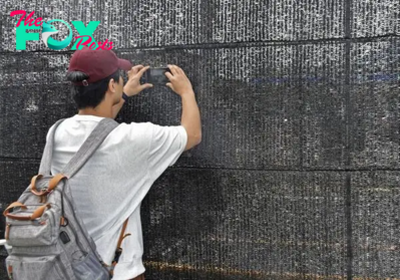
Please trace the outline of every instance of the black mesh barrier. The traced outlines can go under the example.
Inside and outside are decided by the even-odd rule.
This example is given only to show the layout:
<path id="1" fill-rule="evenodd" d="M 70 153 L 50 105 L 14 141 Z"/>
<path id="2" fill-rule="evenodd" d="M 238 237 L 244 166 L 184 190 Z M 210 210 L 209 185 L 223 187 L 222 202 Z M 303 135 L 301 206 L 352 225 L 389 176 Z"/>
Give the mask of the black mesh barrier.
<path id="1" fill-rule="evenodd" d="M 157 180 L 142 205 L 142 221 L 144 229 L 146 279 L 400 279 L 400 47 L 400 2 L 396 0 L 369 1 L 363 0 L 290 0 L 268 1 L 233 0 L 165 1 L 3 1 L 0 6 L 0 179 L 0 202 L 3 207 L 17 199 L 33 175 L 37 174 L 48 128 L 58 119 L 71 116 L 77 112 L 64 77 L 72 51 L 71 46 L 59 51 L 50 50 L 41 40 L 27 42 L 25 51 L 16 51 L 15 18 L 10 17 L 10 12 L 16 10 L 36 11 L 34 17 L 72 21 L 102 21 L 93 34 L 98 41 L 112 40 L 116 54 L 137 63 L 156 67 L 175 63 L 183 68 L 193 83 L 202 118 L 203 138 L 200 145 L 187 152 Z M 166 88 L 159 87 L 144 91 L 124 105 L 117 118 L 119 122 L 151 122 L 162 125 L 179 125 L 181 106 L 179 97 Z M 61 41 L 68 30 L 64 24 L 53 22 L 59 32 L 52 37 Z M 4 259 L 7 253 L 3 250 L 0 254 L 0 277 L 5 279 Z"/>

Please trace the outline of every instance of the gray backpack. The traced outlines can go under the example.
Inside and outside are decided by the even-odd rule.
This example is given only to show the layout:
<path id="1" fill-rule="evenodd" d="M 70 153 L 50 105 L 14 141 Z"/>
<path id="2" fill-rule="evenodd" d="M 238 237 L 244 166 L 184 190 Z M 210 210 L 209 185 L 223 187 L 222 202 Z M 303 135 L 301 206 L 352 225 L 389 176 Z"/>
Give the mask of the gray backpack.
<path id="1" fill-rule="evenodd" d="M 10 248 L 9 255 L 6 259 L 6 267 L 10 279 L 21 280 L 62 280 L 69 279 L 96 280 L 111 279 L 113 265 L 105 265 L 96 250 L 95 243 L 89 235 L 80 217 L 76 215 L 75 208 L 68 179 L 72 177 L 87 161 L 107 136 L 118 124 L 114 119 L 104 118 L 99 123 L 72 159 L 59 174 L 51 175 L 51 164 L 54 136 L 57 127 L 64 119 L 57 120 L 44 150 L 39 170 L 39 174 L 33 177 L 30 184 L 17 201 L 8 206 L 4 213 L 6 217 L 6 228 L 5 237 Z"/>

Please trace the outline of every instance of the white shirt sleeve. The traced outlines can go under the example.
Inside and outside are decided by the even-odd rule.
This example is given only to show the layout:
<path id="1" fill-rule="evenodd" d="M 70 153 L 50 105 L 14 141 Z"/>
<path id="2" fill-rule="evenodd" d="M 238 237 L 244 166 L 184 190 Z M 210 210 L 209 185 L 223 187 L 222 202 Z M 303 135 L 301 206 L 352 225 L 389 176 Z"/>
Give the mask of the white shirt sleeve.
<path id="1" fill-rule="evenodd" d="M 151 141 L 149 150 L 148 163 L 149 174 L 157 177 L 163 173 L 168 167 L 173 165 L 177 160 L 183 152 L 186 146 L 188 137 L 186 130 L 183 126 L 163 126 L 152 124 L 152 134 Z"/>
<path id="2" fill-rule="evenodd" d="M 48 130 L 46 137 L 46 143 L 49 142 L 49 138 L 51 131 L 54 127 L 54 123 Z"/>

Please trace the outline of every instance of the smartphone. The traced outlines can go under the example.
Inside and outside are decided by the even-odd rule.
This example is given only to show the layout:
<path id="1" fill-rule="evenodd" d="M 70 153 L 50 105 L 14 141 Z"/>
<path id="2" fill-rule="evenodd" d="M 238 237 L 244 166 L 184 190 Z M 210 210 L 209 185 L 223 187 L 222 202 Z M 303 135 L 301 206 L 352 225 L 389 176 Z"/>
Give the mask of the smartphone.
<path id="1" fill-rule="evenodd" d="M 142 83 L 150 83 L 154 85 L 166 85 L 166 83 L 170 82 L 166 76 L 165 75 L 166 72 L 170 72 L 170 69 L 167 67 L 161 67 L 157 68 L 150 68 L 143 74 L 142 79 Z"/>

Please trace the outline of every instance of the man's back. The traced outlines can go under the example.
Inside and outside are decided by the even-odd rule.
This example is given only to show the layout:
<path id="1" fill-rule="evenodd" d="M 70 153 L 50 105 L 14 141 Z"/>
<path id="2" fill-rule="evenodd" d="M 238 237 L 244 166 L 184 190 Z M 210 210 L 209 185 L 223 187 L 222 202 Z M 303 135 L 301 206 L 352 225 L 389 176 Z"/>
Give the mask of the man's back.
<path id="1" fill-rule="evenodd" d="M 123 253 L 115 270 L 114 279 L 126 279 L 128 273 L 137 275 L 145 271 L 142 262 L 143 246 L 140 213 L 141 202 L 156 179 L 170 166 L 174 164 L 184 150 L 187 142 L 187 134 L 184 126 L 161 126 L 150 123 L 133 123 L 129 124 L 123 123 L 112 131 L 89 160 L 75 176 L 71 178 L 72 193 L 77 210 L 89 232 L 97 245 L 97 249 L 106 264 L 111 264 L 123 222 L 129 217 L 129 221 L 126 233 L 132 233 L 122 243 Z M 51 173 L 58 174 L 80 147 L 98 123 L 103 117 L 78 114 L 62 122 L 56 130 Z"/>
<path id="2" fill-rule="evenodd" d="M 82 217 L 98 247 L 99 252 L 107 264 L 111 262 L 123 222 L 130 215 L 126 232 L 133 234 L 122 241 L 123 252 L 114 271 L 114 279 L 143 279 L 144 267 L 142 263 L 143 245 L 140 218 L 140 203 L 155 180 L 171 165 L 176 161 L 184 150 L 188 150 L 201 143 L 202 135 L 200 113 L 193 88 L 189 79 L 179 66 L 167 64 L 168 70 L 163 73 L 169 81 L 165 85 L 178 95 L 181 99 L 182 110 L 180 126 L 159 126 L 149 122 L 143 123 L 122 124 L 112 132 L 90 161 L 72 181 L 77 181 L 73 194 L 78 202 L 78 212 Z M 59 126 L 61 131 L 56 136 L 55 160 L 52 172 L 58 173 L 88 136 L 102 116 L 115 119 L 123 105 L 132 97 L 155 86 L 149 82 L 141 83 L 141 79 L 150 66 L 136 65 L 125 59 L 118 58 L 112 50 L 100 50 L 92 51 L 89 47 L 75 51 L 70 60 L 66 77 L 70 83 L 72 96 L 80 113 Z M 128 79 L 125 83 L 121 70 L 127 71 Z"/>

